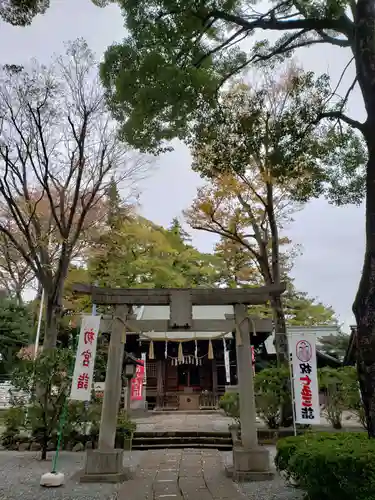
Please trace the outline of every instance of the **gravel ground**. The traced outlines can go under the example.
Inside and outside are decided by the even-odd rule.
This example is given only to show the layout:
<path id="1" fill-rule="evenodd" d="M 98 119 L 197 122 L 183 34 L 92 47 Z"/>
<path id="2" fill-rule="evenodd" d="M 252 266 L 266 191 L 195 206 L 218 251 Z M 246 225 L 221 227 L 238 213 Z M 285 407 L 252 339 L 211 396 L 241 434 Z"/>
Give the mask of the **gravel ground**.
<path id="1" fill-rule="evenodd" d="M 40 462 L 37 454 L 30 452 L 20 453 L 22 452 L 0 451 L 0 500 L 117 500 L 117 494 L 121 485 L 101 484 L 80 484 L 71 477 L 84 466 L 84 453 L 77 453 L 61 452 L 59 460 L 58 470 L 65 474 L 65 486 L 55 489 L 45 489 L 40 487 L 39 482 L 42 474 L 51 470 L 52 453 L 47 462 Z M 304 493 L 288 486 L 282 478 L 276 473 L 275 478 L 271 481 L 238 484 L 239 491 L 249 500 L 302 500 Z M 145 451 L 135 451 L 125 455 L 125 465 L 129 465 L 135 469 Z M 225 463 L 230 463 L 232 459 L 232 452 L 225 452 L 221 454 Z M 269 447 L 272 462 L 275 454 L 275 447 Z"/>
<path id="2" fill-rule="evenodd" d="M 119 485 L 103 484 L 81 484 L 71 479 L 71 476 L 82 468 L 84 463 L 84 454 L 76 453 L 62 452 L 59 459 L 58 471 L 65 473 L 65 485 L 56 489 L 47 489 L 40 487 L 39 483 L 42 474 L 51 470 L 51 463 L 52 453 L 47 462 L 41 462 L 36 454 L 31 452 L 26 453 L 6 451 L 0 451 L 0 500 L 97 500 L 116 500 Z M 131 452 L 126 457 L 124 462 L 134 468 L 139 464 L 140 452 Z"/>
<path id="3" fill-rule="evenodd" d="M 275 471 L 275 475 L 272 481 L 252 482 L 237 484 L 238 489 L 244 496 L 250 500 L 302 500 L 304 496 L 304 492 L 296 489 L 288 485 L 284 479 Z M 224 452 L 223 457 L 224 463 L 231 464 L 232 460 L 232 452 Z M 273 446 L 267 446 L 270 452 L 270 456 L 272 465 L 274 468 L 274 459 L 276 452 L 276 448 Z"/>

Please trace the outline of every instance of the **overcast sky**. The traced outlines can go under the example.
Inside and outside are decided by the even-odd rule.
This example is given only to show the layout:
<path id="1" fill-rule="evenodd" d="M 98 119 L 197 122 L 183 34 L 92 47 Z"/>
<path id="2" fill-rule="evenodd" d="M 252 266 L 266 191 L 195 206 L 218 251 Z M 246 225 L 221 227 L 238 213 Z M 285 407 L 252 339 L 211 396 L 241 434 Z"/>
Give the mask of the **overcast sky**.
<path id="1" fill-rule="evenodd" d="M 297 216 L 288 233 L 294 243 L 302 245 L 303 254 L 296 263 L 294 273 L 296 286 L 325 303 L 333 306 L 341 321 L 348 325 L 353 323 L 351 304 L 359 281 L 364 249 L 364 207 L 352 207 L 338 208 L 330 206 L 322 199 L 310 204 Z M 116 6 L 112 5 L 103 10 L 93 6 L 90 0 L 51 0 L 52 6 L 48 13 L 35 19 L 31 27 L 15 28 L 2 23 L 0 33 L 0 63 L 24 63 L 33 58 L 47 62 L 53 53 L 64 52 L 64 42 L 83 37 L 100 59 L 108 45 L 124 36 L 123 20 Z M 166 225 L 185 208 L 189 206 L 202 180 L 190 169 L 189 151 L 182 144 L 176 144 L 175 152 L 160 157 L 155 173 L 143 184 L 141 201 L 143 214 L 157 223 Z M 321 46 L 299 52 L 298 57 L 304 68 L 321 73 L 328 72 L 333 81 L 337 81 L 350 56 L 347 49 Z M 194 232 L 194 243 L 201 251 L 210 251 L 215 240 L 205 233 Z M 351 114 L 361 119 L 363 108 L 361 97 L 356 92 L 351 101 Z M 353 69 L 344 80 L 344 84 L 352 81 Z"/>

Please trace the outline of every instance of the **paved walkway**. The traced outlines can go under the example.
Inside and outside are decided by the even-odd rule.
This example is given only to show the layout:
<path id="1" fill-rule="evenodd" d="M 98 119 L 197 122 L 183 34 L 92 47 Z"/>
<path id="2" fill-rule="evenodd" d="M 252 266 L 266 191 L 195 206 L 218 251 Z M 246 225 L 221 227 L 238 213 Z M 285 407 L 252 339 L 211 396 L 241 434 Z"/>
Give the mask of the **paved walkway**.
<path id="1" fill-rule="evenodd" d="M 228 432 L 228 425 L 232 423 L 232 419 L 218 412 L 217 414 L 188 414 L 173 412 L 175 413 L 161 414 L 153 414 L 150 411 L 146 418 L 135 418 L 137 425 L 137 431 L 142 432 L 174 432 L 179 431 L 224 432 Z"/>
<path id="2" fill-rule="evenodd" d="M 166 412 L 165 414 L 148 412 L 147 416 L 137 417 L 134 418 L 137 424 L 137 432 L 172 432 L 185 431 L 218 432 L 228 432 L 228 425 L 233 422 L 231 418 L 226 416 L 220 412 L 207 414 L 201 413 Z M 347 419 L 351 415 L 345 412 L 342 421 L 343 428 L 353 428 L 360 427 L 359 423 L 352 418 Z M 321 426 L 323 429 L 331 426 L 322 415 L 321 418 Z M 266 427 L 264 423 L 259 420 L 257 422 L 258 427 Z"/>
<path id="3" fill-rule="evenodd" d="M 124 484 L 118 493 L 118 500 L 241 500 L 245 498 L 238 490 L 232 480 L 225 476 L 222 457 L 218 451 L 214 450 L 161 450 L 149 452 L 142 457 L 141 462 L 134 479 Z"/>

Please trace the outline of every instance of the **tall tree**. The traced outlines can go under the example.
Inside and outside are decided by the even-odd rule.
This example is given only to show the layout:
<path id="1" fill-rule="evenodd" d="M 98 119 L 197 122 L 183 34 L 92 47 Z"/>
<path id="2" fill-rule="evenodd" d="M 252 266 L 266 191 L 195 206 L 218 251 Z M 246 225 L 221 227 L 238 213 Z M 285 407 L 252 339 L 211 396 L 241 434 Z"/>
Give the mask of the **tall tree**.
<path id="1" fill-rule="evenodd" d="M 200 191 L 197 201 L 188 213 L 192 227 L 216 233 L 233 240 L 250 253 L 259 269 L 266 285 L 280 284 L 283 275 L 282 254 L 279 243 L 288 241 L 281 238 L 281 232 L 295 210 L 300 208 L 293 200 L 305 201 L 324 192 L 331 175 L 331 167 L 334 167 L 335 176 L 329 186 L 329 190 L 337 191 L 337 172 L 340 166 L 343 174 L 341 182 L 346 182 L 345 174 L 350 174 L 358 168 L 356 163 L 352 161 L 354 155 L 358 160 L 362 146 L 359 138 L 348 131 L 338 136 L 334 130 L 316 125 L 311 114 L 313 108 L 328 97 L 325 79 L 314 79 L 311 73 L 304 73 L 292 64 L 280 76 L 272 76 L 267 72 L 262 73 L 263 80 L 258 88 L 250 88 L 246 85 L 237 85 L 224 94 L 219 109 L 204 111 L 196 129 L 196 134 L 192 141 L 193 168 L 212 180 L 212 184 Z M 279 361 L 287 361 L 288 355 L 285 318 L 282 297 L 272 297 L 271 304 L 274 314 L 275 327 L 278 333 L 276 349 Z M 337 165 L 339 149 L 342 164 Z M 355 190 L 354 195 L 360 198 L 361 191 Z"/>
<path id="2" fill-rule="evenodd" d="M 12 66 L 3 68 L 0 77 L 0 232 L 7 237 L 29 266 L 44 289 L 46 297 L 46 334 L 44 338 L 45 349 L 56 346 L 58 327 L 61 312 L 64 281 L 71 261 L 83 234 L 100 224 L 101 202 L 113 177 L 120 181 L 133 181 L 144 164 L 116 139 L 116 131 L 106 108 L 103 91 L 96 77 L 96 61 L 84 41 L 78 40 L 68 45 L 66 57 L 58 57 L 49 67 L 41 66 L 35 62 L 27 69 Z M 11 218 L 16 231 L 12 231 L 7 224 Z"/>
<path id="3" fill-rule="evenodd" d="M 178 0 L 118 0 L 126 22 L 127 35 L 122 43 L 113 45 L 108 49 L 102 69 L 102 75 L 109 92 L 114 115 L 123 122 L 122 133 L 139 147 L 157 149 L 172 137 L 186 137 L 187 128 L 198 109 L 216 104 L 217 92 L 233 75 L 238 74 L 251 64 L 263 61 L 277 61 L 302 47 L 331 45 L 348 49 L 349 61 L 343 72 L 353 62 L 356 74 L 354 80 L 346 90 L 339 92 L 344 96 L 337 101 L 337 88 L 331 93 L 336 102 L 326 101 L 327 105 L 315 107 L 316 120 L 328 120 L 339 127 L 344 123 L 360 131 L 366 142 L 368 159 L 366 169 L 366 244 L 362 274 L 353 307 L 358 329 L 358 371 L 362 396 L 365 408 L 369 435 L 375 438 L 375 198 L 374 194 L 375 176 L 375 138 L 373 132 L 375 125 L 375 8 L 373 0 L 334 1 L 330 2 L 316 1 L 276 0 L 270 4 L 266 2 L 255 8 L 250 0 L 200 0 L 182 3 Z M 365 121 L 361 122 L 345 113 L 346 102 L 357 84 L 362 95 L 366 113 Z M 241 41 L 263 31 L 281 33 L 274 43 L 268 39 L 240 45 Z"/>
<path id="4" fill-rule="evenodd" d="M 213 256 L 201 253 L 193 247 L 182 242 L 176 234 L 157 225 L 133 213 L 128 215 L 115 230 L 113 228 L 101 238 L 98 244 L 92 248 L 91 257 L 88 261 L 88 268 L 93 280 L 103 286 L 116 287 L 137 287 L 150 288 L 212 286 L 215 282 L 218 273 L 216 265 L 217 259 Z"/>
<path id="5" fill-rule="evenodd" d="M 283 307 L 284 317 L 286 325 L 310 326 L 333 325 L 337 325 L 337 319 L 334 310 L 315 299 L 309 297 L 307 293 L 301 292 L 296 289 L 293 282 L 289 277 L 289 273 L 292 267 L 294 257 L 293 252 L 289 252 L 286 256 L 286 261 L 283 265 L 283 275 L 287 285 L 286 291 L 283 295 Z M 224 263 L 220 266 L 221 272 L 218 281 L 220 285 L 233 288 L 243 288 L 263 285 L 264 279 L 254 258 L 253 254 L 246 249 L 242 244 L 230 238 L 221 236 L 220 240 L 215 246 L 215 255 L 219 257 Z M 254 314 L 264 317 L 271 317 L 269 306 L 268 304 L 254 307 Z"/>

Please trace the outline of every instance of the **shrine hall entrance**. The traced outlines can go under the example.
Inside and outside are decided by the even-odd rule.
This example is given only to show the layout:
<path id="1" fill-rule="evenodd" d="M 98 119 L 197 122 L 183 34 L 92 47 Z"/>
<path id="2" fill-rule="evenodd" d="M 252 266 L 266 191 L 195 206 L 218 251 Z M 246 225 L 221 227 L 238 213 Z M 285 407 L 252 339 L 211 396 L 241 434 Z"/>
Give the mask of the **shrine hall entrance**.
<path id="1" fill-rule="evenodd" d="M 177 367 L 178 387 L 178 391 L 183 391 L 187 389 L 190 389 L 194 391 L 200 391 L 202 390 L 201 386 L 200 367 L 194 364 L 182 364 Z"/>

